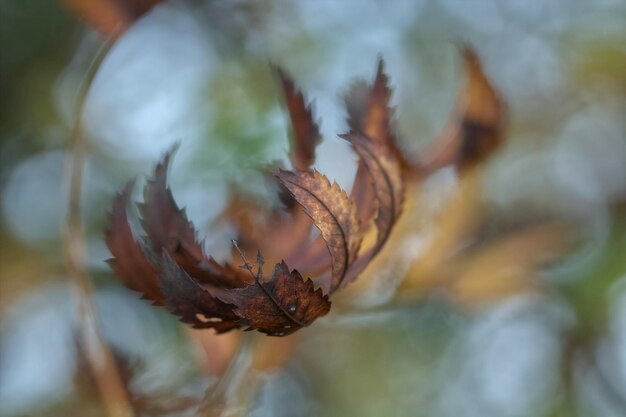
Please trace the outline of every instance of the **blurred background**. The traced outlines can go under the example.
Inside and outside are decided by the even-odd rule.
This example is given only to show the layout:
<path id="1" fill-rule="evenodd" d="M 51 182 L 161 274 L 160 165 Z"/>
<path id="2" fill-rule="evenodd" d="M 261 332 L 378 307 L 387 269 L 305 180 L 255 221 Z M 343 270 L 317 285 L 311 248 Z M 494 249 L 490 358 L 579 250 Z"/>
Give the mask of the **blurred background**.
<path id="1" fill-rule="evenodd" d="M 311 101 L 323 135 L 315 167 L 350 190 L 357 159 L 337 134 L 348 130 L 342 96 L 357 79 L 372 80 L 378 57 L 384 58 L 393 90 L 396 130 L 408 158 L 414 158 L 441 133 L 450 119 L 465 72 L 459 45 L 472 46 L 482 62 L 486 75 L 507 105 L 509 118 L 504 143 L 468 176 L 445 167 L 411 189 L 403 226 L 364 277 L 334 301 L 332 313 L 290 338 L 258 340 L 256 358 L 233 397 L 229 415 L 272 416 L 368 416 L 493 417 L 626 416 L 626 2 L 622 0 L 396 0 L 304 0 L 86 1 L 2 0 L 0 12 L 0 416 L 106 416 L 76 337 L 76 309 L 63 256 L 61 231 L 68 207 L 67 173 L 79 86 L 103 41 L 115 40 L 89 87 L 81 115 L 88 146 L 81 204 L 93 293 L 104 339 L 114 354 L 137 415 L 194 415 L 193 406 L 225 371 L 240 334 L 219 336 L 181 328 L 175 317 L 142 301 L 118 282 L 104 261 L 110 256 L 103 239 L 105 220 L 114 194 L 131 177 L 143 182 L 162 152 L 179 143 L 169 180 L 175 197 L 205 238 L 206 251 L 222 261 L 229 254 L 235 226 L 221 220 L 235 189 L 274 205 L 261 169 L 277 160 L 287 165 L 289 125 L 271 63 L 285 68 Z"/>

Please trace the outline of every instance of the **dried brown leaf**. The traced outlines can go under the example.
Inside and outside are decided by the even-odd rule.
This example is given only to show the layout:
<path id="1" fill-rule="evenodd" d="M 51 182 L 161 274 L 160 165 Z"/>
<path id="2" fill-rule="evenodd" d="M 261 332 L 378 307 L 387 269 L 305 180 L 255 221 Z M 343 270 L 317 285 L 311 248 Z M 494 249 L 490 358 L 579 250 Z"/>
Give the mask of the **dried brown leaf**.
<path id="1" fill-rule="evenodd" d="M 382 60 L 379 60 L 376 75 L 373 84 L 367 89 L 364 83 L 357 83 L 346 97 L 345 101 L 349 118 L 348 123 L 352 130 L 361 132 L 377 142 L 386 142 L 390 143 L 394 141 L 391 129 L 391 124 L 392 110 L 389 104 L 391 96 L 391 91 L 388 78 L 384 71 L 384 64 Z"/>
<path id="2" fill-rule="evenodd" d="M 453 113 L 441 136 L 420 153 L 420 172 L 428 173 L 446 165 L 455 165 L 458 169 L 463 170 L 475 166 L 486 159 L 503 141 L 506 118 L 506 110 L 505 105 L 487 78 L 483 70 L 478 57 L 471 49 L 465 48 L 464 53 L 466 79 L 460 93 Z"/>
<path id="3" fill-rule="evenodd" d="M 310 172 L 301 171 L 296 173 L 285 171 L 280 171 L 277 177 L 280 182 L 293 196 L 311 218 L 325 241 L 331 256 L 332 264 L 332 276 L 329 290 L 330 294 L 339 287 L 346 274 L 349 267 L 357 256 L 362 237 L 355 207 L 347 195 L 336 182 L 331 183 L 325 176 L 316 171 Z"/>
<path id="4" fill-rule="evenodd" d="M 214 289 L 209 290 L 203 287 L 180 267 L 175 262 L 165 250 L 159 260 L 154 262 L 159 264 L 159 278 L 165 298 L 165 303 L 172 313 L 180 317 L 181 321 L 197 329 L 212 328 L 219 334 L 239 327 L 239 317 L 233 313 L 233 306 L 215 297 L 212 292 L 219 295 L 222 290 Z"/>
<path id="5" fill-rule="evenodd" d="M 296 88 L 291 78 L 282 70 L 277 67 L 276 71 L 280 79 L 283 91 L 286 106 L 289 113 L 293 131 L 291 144 L 290 155 L 291 161 L 295 169 L 302 170 L 309 170 L 315 159 L 315 150 L 321 139 L 321 137 L 318 126 L 313 118 L 311 106 L 306 104 L 303 94 Z"/>
<path id="6" fill-rule="evenodd" d="M 167 173 L 172 154 L 172 152 L 168 152 L 155 168 L 154 177 L 147 182 L 144 191 L 144 203 L 139 205 L 142 218 L 142 225 L 148 237 L 152 250 L 159 254 L 164 248 L 175 262 L 179 265 L 191 276 L 204 283 L 219 287 L 239 287 L 244 286 L 246 282 L 245 275 L 239 270 L 227 264 L 222 265 L 205 255 L 201 245 L 197 240 L 197 233 L 192 224 L 187 218 L 184 210 L 179 209 L 167 184 Z"/>
<path id="7" fill-rule="evenodd" d="M 316 319 L 328 313 L 330 306 L 330 302 L 319 287 L 316 291 L 313 281 L 309 279 L 305 280 L 296 270 L 290 271 L 285 262 L 276 265 L 270 279 L 266 282 L 261 282 L 261 277 L 257 276 L 256 282 L 243 288 L 222 291 L 217 295 L 219 299 L 227 303 L 236 305 L 235 312 L 249 329 L 256 329 L 271 336 L 284 336 L 310 324 Z"/>
<path id="8" fill-rule="evenodd" d="M 375 251 L 380 249 L 388 237 L 394 224 L 401 212 L 404 201 L 404 193 L 405 189 L 402 163 L 392 149 L 384 143 L 375 143 L 367 137 L 355 132 L 340 136 L 352 144 L 367 172 L 377 205 L 377 211 L 375 222 L 378 234 Z"/>
<path id="9" fill-rule="evenodd" d="M 142 294 L 142 298 L 153 301 L 154 305 L 163 305 L 164 298 L 159 287 L 156 269 L 147 259 L 140 245 L 134 238 L 127 216 L 127 210 L 133 185 L 133 181 L 125 186 L 122 192 L 118 193 L 114 201 L 112 210 L 108 217 L 105 239 L 113 257 L 107 261 L 115 273 L 127 287 Z"/>
<path id="10" fill-rule="evenodd" d="M 277 263 L 269 280 L 263 281 L 263 258 L 258 254 L 258 272 L 254 274 L 239 246 L 234 244 L 253 280 L 238 269 L 221 264 L 206 256 L 193 225 L 177 205 L 167 184 L 167 171 L 173 152 L 168 152 L 155 168 L 154 177 L 145 185 L 144 202 L 140 207 L 141 222 L 146 233 L 145 246 L 140 246 L 132 237 L 124 211 L 123 218 L 117 209 L 113 231 L 119 228 L 122 244 L 134 243 L 132 256 L 152 271 L 152 282 L 165 305 L 184 322 L 196 328 L 214 328 L 219 334 L 242 326 L 276 336 L 287 335 L 309 324 L 330 310 L 329 296 L 342 286 L 355 278 L 382 248 L 399 216 L 404 202 L 404 180 L 406 162 L 397 147 L 391 129 L 390 91 L 381 60 L 373 85 L 359 92 L 367 99 L 365 105 L 358 105 L 355 91 L 348 103 L 352 133 L 342 136 L 352 144 L 360 159 L 353 195 L 360 205 L 359 210 L 339 185 L 316 171 L 309 171 L 315 156 L 315 149 L 320 140 L 319 130 L 302 95 L 287 76 L 278 69 L 294 131 L 291 156 L 296 172 L 281 171 L 275 176 L 296 204 L 289 206 L 288 215 L 270 211 L 266 222 L 258 226 L 249 214 L 256 206 L 249 201 L 233 202 L 228 208 L 237 208 L 227 217 L 242 227 L 239 231 L 247 247 L 256 245 L 269 253 L 273 259 L 287 259 L 323 274 L 321 278 L 325 292 L 295 270 L 291 272 L 284 261 Z M 375 215 L 374 222 L 369 225 L 370 246 L 364 254 L 359 253 L 364 234 L 360 219 L 368 221 Z M 320 230 L 320 237 L 311 243 L 310 236 L 312 224 Z M 114 265 L 123 274 L 130 274 Z M 127 205 L 127 197 L 120 204 Z M 299 205 L 303 210 L 292 210 Z"/>
<path id="11" fill-rule="evenodd" d="M 345 98 L 345 102 L 348 114 L 348 123 L 352 134 L 359 134 L 365 137 L 374 144 L 374 152 L 377 154 L 382 152 L 386 154 L 391 153 L 400 164 L 401 170 L 405 170 L 407 164 L 398 147 L 392 129 L 392 108 L 390 107 L 391 91 L 388 78 L 384 71 L 384 63 L 380 59 L 373 84 L 369 87 L 363 82 L 356 83 Z M 365 162 L 361 157 L 357 170 L 351 195 L 357 205 L 360 220 L 364 223 L 369 222 L 375 214 L 377 205 L 375 193 Z"/>

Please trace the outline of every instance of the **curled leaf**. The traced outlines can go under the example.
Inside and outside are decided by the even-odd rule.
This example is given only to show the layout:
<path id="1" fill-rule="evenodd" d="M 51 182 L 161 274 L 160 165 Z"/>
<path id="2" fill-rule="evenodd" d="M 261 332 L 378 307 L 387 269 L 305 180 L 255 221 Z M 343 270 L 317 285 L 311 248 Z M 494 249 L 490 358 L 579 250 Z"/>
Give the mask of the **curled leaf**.
<path id="1" fill-rule="evenodd" d="M 398 148 L 392 130 L 392 110 L 390 106 L 391 92 L 388 78 L 384 71 L 384 63 L 380 59 L 374 81 L 371 86 L 361 82 L 354 85 L 345 99 L 348 116 L 348 123 L 351 129 L 351 134 L 360 134 L 373 143 L 375 153 L 383 152 L 393 154 L 404 171 L 406 163 Z M 361 222 L 369 222 L 376 212 L 376 200 L 375 191 L 372 187 L 372 178 L 368 171 L 365 160 L 360 158 L 351 195 L 357 205 Z"/>
<path id="2" fill-rule="evenodd" d="M 391 124 L 392 110 L 389 104 L 391 96 L 391 91 L 388 78 L 384 71 L 384 64 L 382 60 L 379 60 L 375 78 L 373 84 L 368 88 L 366 84 L 361 82 L 356 84 L 345 98 L 346 105 L 349 118 L 348 123 L 352 131 L 359 131 L 378 142 L 393 142 L 393 136 L 391 130 Z"/>
<path id="3" fill-rule="evenodd" d="M 271 278 L 266 282 L 262 282 L 258 276 L 256 282 L 243 288 L 229 290 L 221 292 L 216 296 L 222 301 L 236 306 L 234 311 L 250 329 L 256 329 L 271 336 L 284 336 L 310 324 L 316 319 L 328 313 L 330 306 L 330 301 L 320 288 L 315 289 L 314 284 L 310 279 L 305 280 L 296 270 L 290 271 L 286 263 L 282 262 L 275 265 Z"/>
<path id="4" fill-rule="evenodd" d="M 129 182 L 122 191 L 115 196 L 112 210 L 108 217 L 105 239 L 113 257 L 107 261 L 116 274 L 127 287 L 142 294 L 142 298 L 153 301 L 154 305 L 163 305 L 164 298 L 159 287 L 156 269 L 147 259 L 140 244 L 134 238 L 127 216 L 127 210 L 133 185 L 133 182 Z"/>
<path id="5" fill-rule="evenodd" d="M 506 109 L 503 102 L 485 75 L 477 55 L 470 48 L 465 48 L 464 57 L 466 72 L 466 79 L 459 95 L 455 109 L 441 136 L 431 145 L 421 152 L 419 170 L 423 173 L 428 173 L 447 165 L 453 165 L 462 171 L 475 166 L 487 158 L 503 141 L 506 118 Z"/>
<path id="6" fill-rule="evenodd" d="M 179 209 L 167 184 L 167 173 L 172 154 L 172 152 L 168 152 L 160 162 L 156 165 L 153 178 L 148 181 L 144 189 L 144 203 L 140 205 L 140 211 L 142 218 L 142 224 L 151 243 L 153 250 L 158 251 L 162 248 L 166 249 L 177 262 L 191 262 L 202 258 L 202 248 L 196 240 L 196 232 L 192 225 L 187 219 L 183 210 Z"/>
<path id="7" fill-rule="evenodd" d="M 339 287 L 346 274 L 349 267 L 356 257 L 362 238 L 360 226 L 355 207 L 347 195 L 335 181 L 332 186 L 328 178 L 316 171 L 310 172 L 298 172 L 280 171 L 277 175 L 278 180 L 292 195 L 310 217 L 325 241 L 331 256 L 332 264 L 332 276 L 329 290 L 330 294 Z"/>
<path id="8" fill-rule="evenodd" d="M 186 273 L 182 268 L 178 266 L 168 253 L 164 251 L 160 259 L 154 262 L 159 264 L 159 278 L 165 298 L 165 304 L 172 313 L 180 317 L 181 321 L 195 328 L 213 328 L 218 333 L 222 333 L 238 327 L 238 316 L 233 313 L 233 306 L 213 296 L 211 292 L 203 287 Z"/>
<path id="9" fill-rule="evenodd" d="M 140 205 L 141 223 L 146 234 L 145 245 L 139 245 L 132 236 L 125 213 L 130 187 L 116 200 L 107 233 L 107 241 L 115 257 L 112 265 L 122 280 L 149 298 L 165 305 L 184 322 L 195 328 L 214 328 L 219 334 L 242 326 L 276 336 L 287 335 L 309 324 L 330 310 L 329 296 L 358 275 L 385 244 L 400 213 L 404 198 L 404 179 L 406 163 L 395 143 L 391 127 L 390 91 L 381 60 L 372 87 L 359 87 L 365 103 L 358 103 L 355 90 L 348 104 L 352 132 L 342 137 L 351 143 L 359 157 L 359 166 L 352 195 L 356 205 L 340 187 L 319 172 L 310 170 L 320 138 L 319 130 L 302 95 L 287 76 L 278 70 L 293 128 L 291 160 L 296 172 L 281 171 L 275 176 L 286 192 L 287 213 L 266 209 L 250 200 L 234 201 L 228 206 L 232 211 L 227 218 L 240 226 L 239 234 L 244 242 L 244 249 L 260 248 L 274 260 L 283 259 L 316 273 L 322 288 L 316 288 L 312 279 L 304 279 L 298 271 L 289 269 L 285 260 L 277 263 L 268 281 L 263 280 L 263 258 L 258 255 L 258 271 L 254 274 L 239 246 L 234 244 L 253 280 L 228 264 L 222 265 L 205 254 L 193 225 L 176 203 L 167 184 L 167 171 L 173 152 L 168 152 L 155 168 L 153 177 L 144 188 L 144 203 Z M 363 253 L 359 253 L 363 239 L 362 220 L 377 238 Z M 311 242 L 312 224 L 319 229 L 319 237 Z M 251 214 L 260 210 L 269 211 L 263 218 Z"/>
<path id="10" fill-rule="evenodd" d="M 185 212 L 178 207 L 167 184 L 167 173 L 172 154 L 170 150 L 155 168 L 154 177 L 147 182 L 144 191 L 144 203 L 139 206 L 142 219 L 142 224 L 151 246 L 152 250 L 159 254 L 164 248 L 175 262 L 183 268 L 188 274 L 205 283 L 220 287 L 242 287 L 246 281 L 242 273 L 228 264 L 223 266 L 205 255 L 201 245 L 197 240 L 197 233 L 192 224 L 187 218 Z"/>
<path id="11" fill-rule="evenodd" d="M 240 195 L 236 197 L 226 209 L 225 215 L 238 229 L 238 240 L 241 245 L 250 249 L 264 247 L 264 253 L 274 259 L 291 259 L 306 248 L 309 244 L 312 226 L 308 217 L 299 210 L 299 206 L 287 190 L 281 187 L 278 191 L 278 197 L 288 211 L 287 216 L 277 211 L 272 211 L 266 215 L 264 220 L 260 219 L 258 214 L 265 209 L 251 199 Z M 292 127 L 290 146 L 290 158 L 293 168 L 300 170 L 309 170 L 315 159 L 315 150 L 321 139 L 318 126 L 314 120 L 311 106 L 306 103 L 303 94 L 299 91 L 290 77 L 282 69 L 275 67 L 274 70 L 279 78 Z"/>
<path id="12" fill-rule="evenodd" d="M 384 144 L 376 143 L 365 136 L 355 132 L 340 136 L 352 144 L 369 176 L 377 205 L 377 212 L 375 220 L 378 235 L 375 250 L 380 249 L 388 237 L 395 222 L 400 215 L 404 198 L 404 182 L 401 162 L 390 148 Z"/>
<path id="13" fill-rule="evenodd" d="M 321 139 L 318 126 L 313 118 L 311 106 L 306 104 L 304 97 L 301 92 L 297 90 L 293 82 L 282 69 L 277 68 L 276 71 L 280 79 L 284 95 L 286 106 L 289 113 L 293 131 L 290 153 L 290 159 L 295 169 L 302 170 L 308 170 L 315 160 L 315 150 Z"/>

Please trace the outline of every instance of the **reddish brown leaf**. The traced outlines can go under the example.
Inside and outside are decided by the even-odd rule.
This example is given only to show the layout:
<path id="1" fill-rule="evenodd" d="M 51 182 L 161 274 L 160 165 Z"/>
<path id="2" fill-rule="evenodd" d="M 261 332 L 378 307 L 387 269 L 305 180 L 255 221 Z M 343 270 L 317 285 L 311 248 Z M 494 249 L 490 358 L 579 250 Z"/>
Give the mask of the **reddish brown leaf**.
<path id="1" fill-rule="evenodd" d="M 311 228 L 311 224 L 307 217 L 302 215 L 298 205 L 289 193 L 282 188 L 278 191 L 278 197 L 285 206 L 292 217 L 287 219 L 283 216 L 276 213 L 270 216 L 273 221 L 269 222 L 260 236 L 253 236 L 255 231 L 261 229 L 257 225 L 253 226 L 245 218 L 253 207 L 244 200 L 235 201 L 237 212 L 239 212 L 238 219 L 229 214 L 229 219 L 239 223 L 239 241 L 245 247 L 251 244 L 263 247 L 272 254 L 271 249 L 276 248 L 286 256 L 299 250 L 308 244 Z M 290 158 L 293 168 L 300 170 L 309 170 L 315 159 L 315 150 L 321 139 L 318 126 L 313 117 L 311 106 L 306 103 L 303 94 L 299 91 L 290 77 L 282 69 L 275 67 L 275 71 L 280 80 L 285 102 L 290 118 L 292 129 L 290 147 Z M 241 216 L 242 206 L 244 217 Z M 241 220 L 248 224 L 244 226 Z"/>
<path id="2" fill-rule="evenodd" d="M 360 212 L 344 191 L 317 171 L 308 171 L 314 160 L 315 148 L 321 137 L 302 95 L 285 75 L 279 72 L 294 129 L 294 138 L 291 157 L 297 172 L 281 171 L 275 177 L 303 210 L 289 209 L 288 215 L 271 212 L 259 227 L 249 213 L 256 205 L 248 200 L 234 205 L 243 212 L 228 216 L 243 228 L 240 232 L 248 245 L 258 245 L 267 250 L 273 259 L 288 259 L 325 275 L 319 277 L 327 294 L 295 270 L 291 272 L 284 261 L 277 263 L 268 282 L 262 279 L 263 259 L 258 255 L 258 273 L 253 273 L 240 248 L 235 246 L 252 278 L 252 282 L 241 270 L 220 264 L 205 255 L 194 228 L 182 210 L 178 208 L 167 185 L 167 171 L 171 156 L 169 152 L 156 167 L 154 177 L 145 186 L 145 202 L 140 208 L 148 247 L 138 246 L 128 228 L 126 232 L 145 265 L 152 268 L 152 285 L 156 268 L 161 300 L 184 322 L 198 328 L 213 328 L 219 333 L 243 326 L 276 336 L 287 335 L 311 323 L 330 309 L 329 295 L 356 277 L 385 244 L 400 213 L 404 198 L 404 171 L 406 164 L 395 143 L 390 126 L 391 111 L 388 105 L 390 92 L 381 62 L 372 88 L 364 88 L 360 94 L 367 98 L 365 105 L 357 105 L 356 95 L 352 95 L 352 103 L 348 103 L 352 132 L 342 137 L 351 143 L 360 158 L 353 196 L 362 204 Z M 373 215 L 378 240 L 359 257 L 363 233 L 359 217 L 369 221 Z M 319 229 L 321 237 L 310 243 L 311 223 Z M 128 226 L 125 216 L 122 224 Z"/>
<path id="3" fill-rule="evenodd" d="M 361 134 L 353 132 L 346 135 L 339 135 L 349 141 L 359 155 L 362 165 L 370 182 L 372 201 L 376 208 L 375 224 L 377 232 L 376 243 L 358 258 L 349 270 L 343 283 L 345 285 L 353 281 L 367 266 L 374 256 L 380 251 L 387 240 L 395 223 L 400 215 L 404 201 L 404 183 L 403 166 L 396 153 L 386 143 L 373 141 Z"/>
<path id="4" fill-rule="evenodd" d="M 301 170 L 308 170 L 315 160 L 315 150 L 321 139 L 317 123 L 313 119 L 311 106 L 306 104 L 303 96 L 301 92 L 297 90 L 292 80 L 287 76 L 285 72 L 277 68 L 276 71 L 281 81 L 286 105 L 289 113 L 293 131 L 290 152 L 290 157 L 294 168 Z"/>
<path id="5" fill-rule="evenodd" d="M 144 189 L 144 203 L 139 205 L 142 218 L 142 224 L 147 234 L 153 249 L 158 252 L 163 247 L 169 252 L 174 254 L 178 252 L 178 256 L 183 260 L 193 259 L 198 260 L 203 257 L 202 248 L 196 240 L 196 232 L 192 225 L 187 219 L 183 210 L 179 209 L 167 184 L 167 174 L 172 152 L 168 152 L 160 162 L 155 166 L 154 178 L 148 181 Z"/>
<path id="6" fill-rule="evenodd" d="M 158 260 L 159 270 L 159 277 L 165 297 L 165 304 L 172 313 L 180 317 L 181 321 L 195 328 L 213 328 L 218 333 L 222 333 L 238 327 L 239 317 L 233 313 L 234 306 L 214 297 L 210 291 L 204 288 L 175 263 L 168 253 L 164 251 L 162 257 Z M 213 288 L 214 293 L 219 294 L 219 290 Z"/>
<path id="7" fill-rule="evenodd" d="M 391 123 L 392 111 L 389 105 L 391 94 L 391 90 L 389 86 L 388 78 L 384 71 L 384 64 L 382 60 L 379 60 L 376 75 L 373 84 L 367 89 L 366 84 L 361 82 L 354 85 L 351 91 L 345 98 L 346 105 L 349 117 L 348 123 L 352 130 L 362 132 L 373 140 L 379 142 L 393 142 L 393 136 L 391 130 Z"/>
<path id="8" fill-rule="evenodd" d="M 391 94 L 381 60 L 379 64 L 375 80 L 371 88 L 361 82 L 353 87 L 346 100 L 349 117 L 349 124 L 353 130 L 345 139 L 355 138 L 357 142 L 355 148 L 360 158 L 352 194 L 362 222 L 367 222 L 377 212 L 375 220 L 378 231 L 377 247 L 371 249 L 368 256 L 358 261 L 359 267 L 355 269 L 348 282 L 362 269 L 384 244 L 397 217 L 403 201 L 404 188 L 402 175 L 407 164 L 397 147 L 391 131 L 391 112 L 389 101 Z M 298 259 L 299 265 L 311 271 L 323 271 L 325 266 L 324 259 L 319 250 L 320 246 L 315 242 L 304 252 L 298 252 L 288 259 Z"/>
<path id="9" fill-rule="evenodd" d="M 263 283 L 258 275 L 256 282 L 240 289 L 225 290 L 216 295 L 219 299 L 227 303 L 236 305 L 235 312 L 250 329 L 256 329 L 271 336 L 284 336 L 292 333 L 301 328 L 309 325 L 316 319 L 328 313 L 330 306 L 330 302 L 319 287 L 316 291 L 313 282 L 309 279 L 305 280 L 296 270 L 290 271 L 286 263 L 282 262 L 276 265 L 269 281 Z"/>
<path id="10" fill-rule="evenodd" d="M 454 112 L 440 137 L 424 150 L 420 154 L 421 165 L 418 170 L 423 173 L 428 173 L 447 165 L 455 165 L 458 169 L 463 170 L 475 166 L 487 158 L 503 141 L 506 118 L 506 110 L 505 105 L 486 77 L 476 53 L 466 47 L 464 51 L 464 56 L 466 71 L 466 79 L 458 98 Z"/>
<path id="11" fill-rule="evenodd" d="M 332 265 L 332 258 L 331 258 L 325 241 L 321 236 L 317 236 L 317 238 L 309 242 L 306 246 L 302 246 L 295 250 L 286 257 L 287 261 L 298 265 L 299 269 L 306 273 L 317 277 L 325 273 L 331 269 Z"/>
<path id="12" fill-rule="evenodd" d="M 332 186 L 328 179 L 317 171 L 309 172 L 301 171 L 296 173 L 285 171 L 280 171 L 277 177 L 281 183 L 294 197 L 313 221 L 326 243 L 332 259 L 332 277 L 329 289 L 330 294 L 340 285 L 350 265 L 356 257 L 362 238 L 360 226 L 355 207 L 347 195 L 335 181 Z"/>
<path id="13" fill-rule="evenodd" d="M 377 205 L 377 212 L 375 220 L 378 234 L 374 252 L 378 251 L 386 241 L 396 220 L 400 214 L 404 200 L 404 182 L 401 162 L 393 151 L 384 143 L 376 143 L 361 134 L 355 133 L 340 136 L 352 144 L 369 176 Z"/>
<path id="14" fill-rule="evenodd" d="M 164 248 L 176 263 L 182 267 L 188 274 L 204 283 L 219 287 L 240 287 L 246 285 L 245 275 L 240 271 L 227 264 L 223 266 L 205 255 L 201 245 L 196 239 L 197 233 L 192 224 L 186 217 L 184 210 L 179 209 L 173 198 L 171 191 L 167 186 L 167 172 L 172 152 L 168 152 L 155 168 L 154 178 L 148 181 L 144 190 L 144 203 L 139 206 L 142 217 L 142 224 L 150 242 L 152 250 L 159 254 Z"/>
<path id="15" fill-rule="evenodd" d="M 384 72 L 384 65 L 381 59 L 378 65 L 377 72 L 373 83 L 370 88 L 364 83 L 360 82 L 354 85 L 345 99 L 348 116 L 348 123 L 353 133 L 359 133 L 365 136 L 377 146 L 382 146 L 391 151 L 404 169 L 406 163 L 397 147 L 396 141 L 391 128 L 392 109 L 389 104 L 391 93 L 387 76 Z M 360 219 L 363 223 L 369 222 L 376 212 L 376 204 L 374 192 L 365 162 L 360 159 L 351 195 L 357 205 Z"/>
<path id="16" fill-rule="evenodd" d="M 223 216 L 234 225 L 237 231 L 237 243 L 246 251 L 255 251 L 262 248 L 264 254 L 274 263 L 283 258 L 288 262 L 295 256 L 311 244 L 310 239 L 312 225 L 310 219 L 303 211 L 286 189 L 280 187 L 292 202 L 295 207 L 287 209 L 288 213 L 264 206 L 261 202 L 236 196 L 226 208 Z"/>
<path id="17" fill-rule="evenodd" d="M 127 216 L 127 208 L 134 182 L 130 182 L 115 198 L 112 210 L 108 217 L 105 239 L 113 257 L 107 261 L 117 275 L 127 287 L 142 294 L 142 298 L 153 301 L 154 305 L 163 305 L 164 298 L 159 287 L 156 270 L 148 260 L 139 244 L 134 237 Z"/>
<path id="18" fill-rule="evenodd" d="M 298 208 L 300 207 L 286 189 L 280 188 L 278 195 L 289 213 L 289 217 L 278 213 L 270 213 L 266 218 L 271 220 L 265 224 L 258 224 L 258 215 L 256 219 L 256 223 L 251 221 L 251 213 L 258 213 L 262 208 L 253 206 L 249 200 L 239 199 L 234 200 L 228 208 L 227 217 L 237 226 L 239 233 L 238 240 L 242 247 L 250 249 L 263 248 L 265 254 L 276 260 L 281 259 L 296 260 L 309 253 L 309 249 L 311 245 L 310 238 L 312 225 L 309 218 Z M 318 127 L 313 119 L 311 107 L 306 104 L 304 97 L 284 71 L 279 68 L 274 68 L 281 82 L 286 105 L 290 116 L 292 127 L 290 158 L 293 166 L 300 170 L 308 170 L 314 161 L 315 157 L 315 149 L 321 139 Z M 319 248 L 327 254 L 323 239 Z M 326 267 L 330 268 L 330 261 Z"/>
<path id="19" fill-rule="evenodd" d="M 400 212 L 404 197 L 404 183 L 403 174 L 407 167 L 407 163 L 397 146 L 391 127 L 392 110 L 389 104 L 391 92 L 381 59 L 379 63 L 374 83 L 369 88 L 363 83 L 357 83 L 346 97 L 346 105 L 349 117 L 350 133 L 341 137 L 351 142 L 359 157 L 359 163 L 351 195 L 358 207 L 360 220 L 366 225 L 375 214 L 375 223 L 377 231 L 377 243 L 358 259 L 350 270 L 344 284 L 351 282 L 367 265 L 385 243 Z"/>

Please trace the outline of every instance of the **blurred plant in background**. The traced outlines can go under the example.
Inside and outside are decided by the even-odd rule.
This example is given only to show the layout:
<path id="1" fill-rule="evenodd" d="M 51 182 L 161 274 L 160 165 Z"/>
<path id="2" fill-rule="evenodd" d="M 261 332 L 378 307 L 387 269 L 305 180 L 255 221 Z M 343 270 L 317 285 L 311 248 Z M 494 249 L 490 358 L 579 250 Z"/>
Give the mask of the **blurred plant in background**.
<path id="1" fill-rule="evenodd" d="M 70 141 L 80 85 L 102 43 L 113 42 L 85 96 L 82 125 L 87 146 L 80 204 L 94 302 L 105 340 L 136 415 L 193 415 L 200 401 L 206 414 L 226 410 L 234 415 L 271 416 L 330 415 L 519 416 L 624 415 L 626 408 L 626 256 L 626 220 L 623 203 L 626 187 L 626 72 L 626 3 L 618 0 L 482 1 L 233 1 L 109 1 L 22 2 L 7 0 L 0 5 L 0 172 L 2 219 L 0 230 L 0 416 L 107 415 L 77 330 L 77 318 L 63 254 L 61 229 L 70 208 L 66 172 L 73 157 Z M 288 167 L 288 119 L 269 62 L 286 69 L 311 103 L 323 137 L 313 166 L 350 190 L 358 162 L 348 145 L 335 135 L 348 129 L 342 94 L 358 80 L 371 80 L 377 59 L 383 56 L 390 76 L 396 128 L 404 154 L 432 173 L 427 179 L 411 181 L 403 214 L 387 245 L 357 282 L 336 295 L 331 314 L 286 339 L 258 338 L 183 329 L 173 317 L 141 301 L 117 282 L 104 261 L 109 257 L 102 234 L 114 193 L 130 177 L 142 178 L 167 148 L 181 144 L 169 176 L 173 195 L 205 237 L 204 248 L 222 262 L 230 257 L 229 240 L 237 236 L 230 201 L 242 196 L 269 210 L 281 206 L 259 169 L 277 160 Z M 454 136 L 470 106 L 465 61 L 458 44 L 470 45 L 480 59 L 486 76 L 507 106 L 508 118 L 500 133 L 503 144 L 473 165 L 451 164 L 449 148 L 439 146 Z M 251 225 L 264 221 L 262 210 Z"/>

